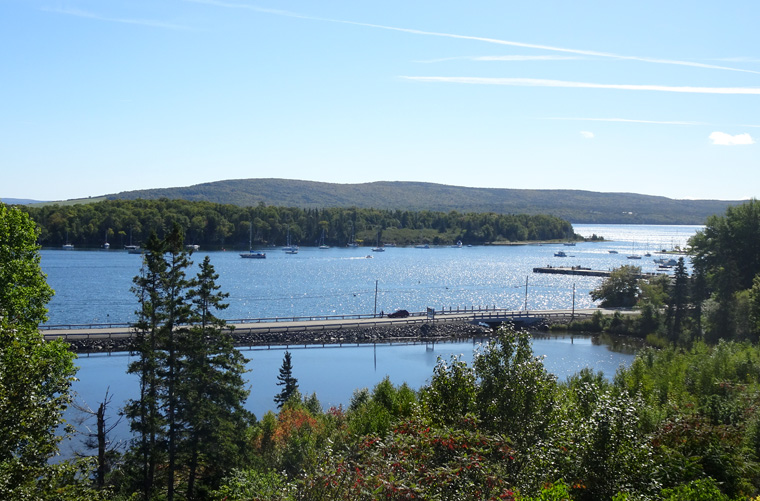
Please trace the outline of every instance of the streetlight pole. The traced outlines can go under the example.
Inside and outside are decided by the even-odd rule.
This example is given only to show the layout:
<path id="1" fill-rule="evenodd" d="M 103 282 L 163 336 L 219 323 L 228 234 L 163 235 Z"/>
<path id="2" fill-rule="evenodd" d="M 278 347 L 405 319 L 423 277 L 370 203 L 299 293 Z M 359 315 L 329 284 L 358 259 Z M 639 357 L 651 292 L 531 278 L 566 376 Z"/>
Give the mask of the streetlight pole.
<path id="1" fill-rule="evenodd" d="M 377 309 L 377 304 L 378 286 L 378 280 L 376 280 L 375 292 L 374 309 L 374 317 L 378 316 L 377 315 L 376 311 Z"/>
<path id="2" fill-rule="evenodd" d="M 527 307 L 528 293 L 528 277 L 526 274 L 525 292 L 524 311 L 528 312 L 527 311 Z"/>

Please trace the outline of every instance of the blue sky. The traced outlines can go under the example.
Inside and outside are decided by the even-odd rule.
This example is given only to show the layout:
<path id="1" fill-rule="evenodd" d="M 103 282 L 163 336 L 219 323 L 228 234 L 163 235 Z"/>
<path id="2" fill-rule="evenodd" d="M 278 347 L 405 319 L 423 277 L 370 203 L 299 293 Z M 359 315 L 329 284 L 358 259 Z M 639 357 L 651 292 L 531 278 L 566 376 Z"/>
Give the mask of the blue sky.
<path id="1" fill-rule="evenodd" d="M 758 2 L 655 1 L 389 1 L 107 0 L 0 0 L 0 197 L 60 200 L 138 189 L 189 185 L 217 180 L 272 177 L 346 183 L 380 181 L 422 181 L 474 187 L 578 189 L 608 192 L 631 192 L 679 198 L 740 199 L 760 196 L 760 39 Z"/>

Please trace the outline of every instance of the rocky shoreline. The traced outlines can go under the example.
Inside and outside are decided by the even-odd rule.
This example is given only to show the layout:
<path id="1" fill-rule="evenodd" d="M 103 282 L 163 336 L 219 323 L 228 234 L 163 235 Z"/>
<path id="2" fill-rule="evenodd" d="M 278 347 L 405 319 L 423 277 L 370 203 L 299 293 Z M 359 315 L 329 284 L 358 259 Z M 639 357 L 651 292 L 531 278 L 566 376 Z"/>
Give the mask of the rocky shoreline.
<path id="1" fill-rule="evenodd" d="M 236 346 L 242 347 L 265 346 L 283 346 L 337 344 L 361 344 L 382 343 L 398 341 L 431 341 L 489 336 L 492 332 L 489 328 L 464 322 L 453 323 L 430 323 L 382 326 L 360 327 L 319 331 L 310 330 L 269 333 L 233 333 Z M 128 338 L 112 338 L 110 339 L 88 339 L 68 340 L 71 350 L 77 353 L 129 352 L 132 347 L 132 340 Z"/>

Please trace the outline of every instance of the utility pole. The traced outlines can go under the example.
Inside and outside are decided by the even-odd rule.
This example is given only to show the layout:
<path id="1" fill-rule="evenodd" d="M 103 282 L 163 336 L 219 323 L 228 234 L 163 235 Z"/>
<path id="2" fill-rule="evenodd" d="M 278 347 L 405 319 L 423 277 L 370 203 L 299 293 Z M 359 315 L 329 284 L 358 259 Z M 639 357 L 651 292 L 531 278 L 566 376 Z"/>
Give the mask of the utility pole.
<path id="1" fill-rule="evenodd" d="M 524 310 L 525 311 L 527 312 L 527 308 L 528 292 L 528 276 L 526 275 L 525 291 L 525 295 Z"/>
<path id="2" fill-rule="evenodd" d="M 573 283 L 572 303 L 572 308 L 571 321 L 575 320 L 574 319 L 575 300 L 575 296 L 576 288 L 575 283 Z"/>
<path id="3" fill-rule="evenodd" d="M 378 286 L 378 280 L 376 280 L 375 294 L 374 309 L 374 317 L 378 316 L 377 315 L 376 311 L 377 309 L 377 304 Z"/>

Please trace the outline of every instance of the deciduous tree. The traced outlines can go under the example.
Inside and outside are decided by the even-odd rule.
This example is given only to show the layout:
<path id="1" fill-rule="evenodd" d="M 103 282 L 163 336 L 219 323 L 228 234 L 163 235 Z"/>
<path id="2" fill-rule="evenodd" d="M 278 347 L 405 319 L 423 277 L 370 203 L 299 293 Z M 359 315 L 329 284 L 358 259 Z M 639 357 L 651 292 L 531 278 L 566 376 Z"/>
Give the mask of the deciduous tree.
<path id="1" fill-rule="evenodd" d="M 69 391 L 75 376 L 74 356 L 62 341 L 45 342 L 37 326 L 46 320 L 46 304 L 53 294 L 40 268 L 40 258 L 35 225 L 26 214 L 17 209 L 0 204 L 0 499 L 73 499 L 77 496 L 101 497 L 95 492 L 89 492 L 87 486 L 76 473 L 76 468 L 67 464 L 49 464 L 49 460 L 58 453 L 58 447 L 63 435 L 56 432 L 65 424 L 63 413 L 72 400 Z"/>
<path id="2" fill-rule="evenodd" d="M 639 282 L 639 278 L 641 274 L 641 268 L 629 265 L 624 265 L 612 271 L 609 277 L 606 278 L 599 287 L 589 292 L 594 301 L 600 301 L 600 306 L 605 307 L 631 307 L 635 305 L 640 293 Z"/>

